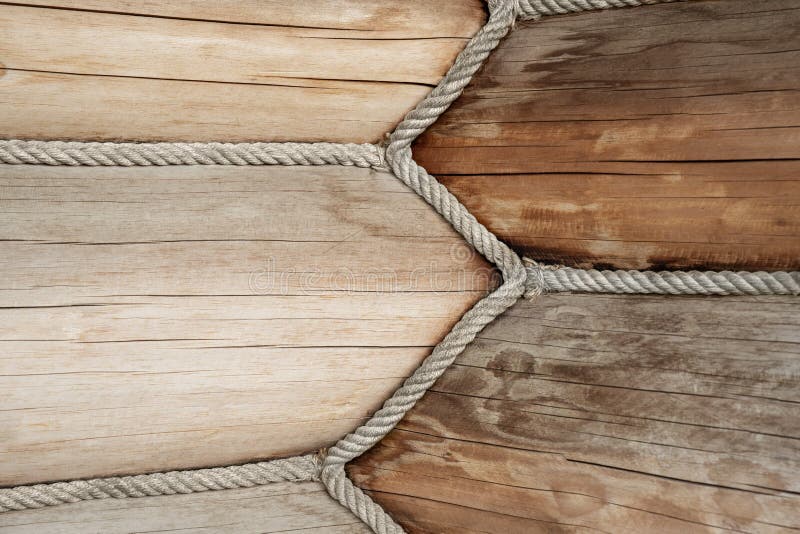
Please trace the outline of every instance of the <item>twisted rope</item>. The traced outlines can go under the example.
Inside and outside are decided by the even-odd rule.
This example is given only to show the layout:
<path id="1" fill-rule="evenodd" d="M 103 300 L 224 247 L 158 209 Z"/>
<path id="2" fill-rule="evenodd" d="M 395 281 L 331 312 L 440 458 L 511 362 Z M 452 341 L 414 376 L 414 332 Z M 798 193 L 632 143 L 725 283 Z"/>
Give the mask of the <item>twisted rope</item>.
<path id="1" fill-rule="evenodd" d="M 536 20 L 544 16 L 560 15 L 584 11 L 601 10 L 620 7 L 631 7 L 679 1 L 683 0 L 518 0 L 518 9 L 519 17 L 524 20 Z"/>
<path id="2" fill-rule="evenodd" d="M 643 294 L 697 295 L 800 295 L 800 272 L 764 272 L 662 271 L 658 272 L 650 271 L 623 270 L 611 271 L 586 270 L 542 265 L 526 258 L 528 276 L 526 284 L 526 298 L 549 292 L 571 292 Z"/>
<path id="3" fill-rule="evenodd" d="M 143 475 L 104 478 L 14 487 L 0 489 L 0 513 L 18 510 L 33 509 L 85 500 L 183 494 L 225 489 L 246 488 L 282 481 L 297 482 L 319 480 L 320 461 L 314 454 L 251 464 L 206 469 L 166 472 Z"/>
<path id="4" fill-rule="evenodd" d="M 382 148 L 369 144 L 306 143 L 119 143 L 0 140 L 0 162 L 7 164 L 34 164 L 80 166 L 146 166 L 191 165 L 340 165 L 362 167 L 384 167 Z"/>

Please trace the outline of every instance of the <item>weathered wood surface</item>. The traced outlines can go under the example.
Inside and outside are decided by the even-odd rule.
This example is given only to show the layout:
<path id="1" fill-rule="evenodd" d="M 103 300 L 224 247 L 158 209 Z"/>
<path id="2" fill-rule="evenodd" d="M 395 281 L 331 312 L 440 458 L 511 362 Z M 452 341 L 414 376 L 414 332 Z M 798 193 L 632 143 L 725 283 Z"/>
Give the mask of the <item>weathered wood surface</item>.
<path id="1" fill-rule="evenodd" d="M 800 527 L 800 301 L 793 297 L 707 298 L 581 295 L 557 295 L 521 302 L 486 329 L 387 438 L 348 468 L 357 484 L 365 488 L 411 532 L 631 532 L 791 532 Z"/>
<path id="2" fill-rule="evenodd" d="M 402 381 L 491 283 L 488 264 L 470 253 L 463 241 L 425 202 L 388 173 L 345 167 L 279 167 L 65 168 L 0 166 L 0 387 L 4 401 L 0 416 L 0 485 L 237 463 L 260 458 L 300 453 L 328 445 L 362 422 Z"/>
<path id="3" fill-rule="evenodd" d="M 277 483 L 250 489 L 228 490 L 207 493 L 118 500 L 87 501 L 63 506 L 0 514 L 0 534 L 36 534 L 47 533 L 70 534 L 121 534 L 183 532 L 201 532 L 205 534 L 260 534 L 284 532 L 339 534 L 367 534 L 370 530 L 347 510 L 331 499 L 320 483 Z"/>
<path id="4" fill-rule="evenodd" d="M 84 1 L 24 2 L 0 5 L 0 120 L 5 138 L 58 138 L 78 140 L 309 141 L 378 142 L 437 82 L 486 16 L 479 0 L 412 2 L 399 6 L 376 1 L 344 0 L 287 5 L 276 2 L 140 2 L 88 0 Z"/>
<path id="5" fill-rule="evenodd" d="M 683 2 L 548 19 L 519 25 L 493 54 L 459 100 L 421 138 L 414 150 L 416 160 L 442 181 L 479 219 L 519 250 L 536 259 L 582 267 L 657 268 L 800 269 L 800 57 L 800 0 L 728 0 Z"/>
<path id="6" fill-rule="evenodd" d="M 406 0 L 401 3 L 391 3 L 384 0 L 306 0 L 288 3 L 281 0 L 188 0 L 165 2 L 161 0 L 137 0 L 134 4 L 128 0 L 34 0 L 14 3 L 18 5 L 30 5 L 106 13 L 115 13 L 179 19 L 208 21 L 327 30 L 347 30 L 357 37 L 374 38 L 439 38 L 454 37 L 469 38 L 480 27 L 480 1 L 462 0 L 451 2 L 423 0 Z"/>

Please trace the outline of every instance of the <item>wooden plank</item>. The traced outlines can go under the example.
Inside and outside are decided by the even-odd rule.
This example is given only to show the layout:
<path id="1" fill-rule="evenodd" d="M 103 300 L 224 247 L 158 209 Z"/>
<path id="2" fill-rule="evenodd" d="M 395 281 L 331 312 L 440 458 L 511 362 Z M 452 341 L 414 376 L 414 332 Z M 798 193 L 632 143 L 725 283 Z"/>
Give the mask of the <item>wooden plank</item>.
<path id="1" fill-rule="evenodd" d="M 4 124 L 4 138 L 94 140 L 182 141 L 212 142 L 219 141 L 303 141 L 374 142 L 402 118 L 402 114 L 429 91 L 425 86 L 380 83 L 313 81 L 304 86 L 259 84 L 232 84 L 30 72 L 8 70 L 0 80 L 0 96 L 5 104 L 0 105 L 0 121 Z M 356 111 L 363 118 L 355 118 Z"/>
<path id="2" fill-rule="evenodd" d="M 326 80 L 341 80 L 346 72 L 349 80 L 435 84 L 463 46 L 464 37 L 433 37 L 425 39 L 382 39 L 348 38 L 339 30 L 272 27 L 267 29 L 262 25 L 239 24 L 233 32 L 228 24 L 199 21 L 8 5 L 2 8 L 0 45 L 5 51 L 5 62 L 8 68 L 90 75 L 97 74 L 143 78 L 219 81 L 242 83 L 259 83 L 275 78 L 318 78 Z M 391 60 L 406 55 L 430 61 L 421 70 L 418 64 Z M 48 26 L 45 40 L 41 26 Z M 95 46 L 98 41 L 105 43 L 103 47 Z"/>
<path id="3" fill-rule="evenodd" d="M 84 534 L 88 533 L 121 534 L 179 532 L 258 534 L 284 532 L 347 534 L 366 534 L 370 530 L 347 510 L 331 499 L 320 483 L 279 483 L 253 488 L 202 493 L 119 500 L 85 501 L 64 506 L 0 514 L 0 534 L 36 534 L 44 532 L 57 532 L 61 534 Z"/>
<path id="4" fill-rule="evenodd" d="M 406 0 L 401 3 L 388 3 L 384 0 L 305 0 L 301 3 L 287 3 L 280 0 L 183 0 L 179 2 L 164 2 L 160 0 L 138 0 L 134 3 L 127 0 L 36 0 L 15 2 L 14 5 L 24 5 L 61 8 L 83 11 L 141 15 L 153 17 L 272 26 L 329 30 L 346 30 L 356 36 L 379 38 L 430 38 L 453 37 L 470 38 L 482 24 L 482 18 L 478 13 L 483 10 L 479 0 L 460 0 L 456 2 L 444 2 L 437 0 Z"/>
<path id="5" fill-rule="evenodd" d="M 458 101 L 421 138 L 414 148 L 415 159 L 446 184 L 482 222 L 531 258 L 580 267 L 647 268 L 800 269 L 800 181 L 800 71 L 799 0 L 766 0 L 755 5 L 747 0 L 681 2 L 566 17 L 556 17 L 519 25 L 500 45 Z"/>
<path id="6" fill-rule="evenodd" d="M 51 480 L 239 463 L 258 458 L 296 454 L 330 444 L 364 420 L 402 381 L 470 306 L 494 283 L 488 265 L 469 251 L 461 238 L 425 202 L 388 173 L 345 167 L 284 167 L 64 168 L 0 166 L 0 390 L 5 392 L 0 419 L 0 484 L 9 485 Z"/>
<path id="7" fill-rule="evenodd" d="M 33 138 L 228 141 L 319 140 L 349 142 L 378 142 L 438 81 L 485 17 L 479 1 L 439 2 L 444 12 L 432 17 L 430 9 L 387 9 L 374 2 L 361 6 L 354 0 L 334 2 L 307 20 L 300 9 L 281 9 L 251 2 L 225 13 L 226 2 L 146 3 L 140 6 L 125 2 L 49 2 L 26 5 L 0 4 L 0 116 L 6 137 Z M 303 27 L 315 23 L 322 27 Z"/>
<path id="8" fill-rule="evenodd" d="M 486 329 L 386 439 L 347 468 L 357 484 L 365 489 L 411 532 L 790 532 L 800 528 L 800 341 L 800 301 L 792 297 L 691 298 L 563 294 L 520 302 Z"/>

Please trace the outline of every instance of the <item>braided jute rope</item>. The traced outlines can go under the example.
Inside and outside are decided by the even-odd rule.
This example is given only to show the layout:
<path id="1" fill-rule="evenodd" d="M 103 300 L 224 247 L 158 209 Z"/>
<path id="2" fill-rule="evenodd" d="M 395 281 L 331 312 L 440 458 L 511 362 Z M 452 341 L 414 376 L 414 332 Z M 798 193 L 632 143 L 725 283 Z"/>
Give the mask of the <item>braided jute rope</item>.
<path id="1" fill-rule="evenodd" d="M 586 270 L 544 265 L 525 258 L 527 268 L 526 297 L 531 297 L 550 292 L 578 292 L 601 293 L 691 295 L 800 295 L 800 272 L 753 272 L 673 271 L 601 270 Z"/>
<path id="2" fill-rule="evenodd" d="M 181 494 L 227 489 L 246 488 L 277 482 L 319 481 L 320 461 L 314 454 L 289 458 L 227 467 L 157 473 L 142 475 L 93 479 L 24 486 L 0 489 L 0 512 L 24 510 L 94 499 L 123 498 Z"/>
<path id="3" fill-rule="evenodd" d="M 33 164 L 79 166 L 146 166 L 191 165 L 340 165 L 362 167 L 384 167 L 383 150 L 375 145 L 367 144 L 311 143 L 120 143 L 0 140 L 0 162 L 7 164 Z"/>

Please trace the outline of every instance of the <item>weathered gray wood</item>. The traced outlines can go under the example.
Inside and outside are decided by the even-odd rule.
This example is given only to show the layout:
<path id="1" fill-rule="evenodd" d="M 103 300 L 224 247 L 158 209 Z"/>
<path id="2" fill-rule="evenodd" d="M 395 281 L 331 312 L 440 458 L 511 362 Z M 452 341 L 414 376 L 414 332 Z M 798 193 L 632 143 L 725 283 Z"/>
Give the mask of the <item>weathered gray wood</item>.
<path id="1" fill-rule="evenodd" d="M 0 514 L 0 534 L 132 534 L 178 532 L 213 534 L 262 534 L 284 532 L 340 534 L 367 534 L 370 530 L 347 510 L 331 499 L 320 483 L 278 483 L 249 489 L 227 490 L 206 493 L 117 500 L 88 501 L 50 508 Z"/>
<path id="2" fill-rule="evenodd" d="M 360 424 L 401 382 L 488 287 L 489 268 L 425 202 L 390 174 L 348 167 L 173 168 L 61 168 L 0 166 L 0 392 L 0 485 L 240 463 L 259 458 L 297 454 L 328 445 Z"/>
<path id="3" fill-rule="evenodd" d="M 791 532 L 800 528 L 800 349 L 800 299 L 789 297 L 707 298 L 582 295 L 554 295 L 519 303 L 486 329 L 394 431 L 375 448 L 348 468 L 356 481 L 413 532 Z"/>

